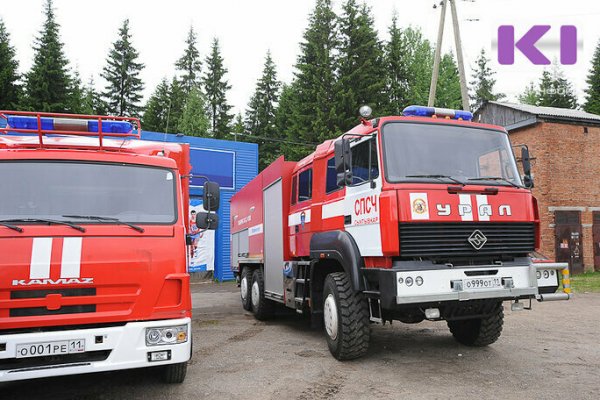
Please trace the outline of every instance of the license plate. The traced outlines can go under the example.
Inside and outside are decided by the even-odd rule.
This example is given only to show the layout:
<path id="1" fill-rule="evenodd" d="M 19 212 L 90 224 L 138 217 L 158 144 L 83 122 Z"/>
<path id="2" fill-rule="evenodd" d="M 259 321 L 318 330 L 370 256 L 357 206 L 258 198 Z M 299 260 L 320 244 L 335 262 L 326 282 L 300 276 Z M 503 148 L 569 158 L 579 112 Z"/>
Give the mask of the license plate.
<path id="1" fill-rule="evenodd" d="M 74 339 L 76 340 L 71 340 L 47 342 L 28 344 L 23 344 L 17 345 L 16 352 L 16 358 L 22 358 L 46 356 L 61 355 L 85 352 L 85 339 Z"/>
<path id="2" fill-rule="evenodd" d="M 467 279 L 463 280 L 463 286 L 465 290 L 487 289 L 500 288 L 502 287 L 501 279 L 494 277 L 487 277 L 485 278 L 477 278 Z"/>

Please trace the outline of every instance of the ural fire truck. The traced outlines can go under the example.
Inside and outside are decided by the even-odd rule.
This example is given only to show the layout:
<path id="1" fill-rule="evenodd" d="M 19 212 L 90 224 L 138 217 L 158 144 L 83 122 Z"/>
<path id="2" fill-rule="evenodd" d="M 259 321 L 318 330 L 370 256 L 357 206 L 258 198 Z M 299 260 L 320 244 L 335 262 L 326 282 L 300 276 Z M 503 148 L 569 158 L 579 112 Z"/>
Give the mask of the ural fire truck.
<path id="1" fill-rule="evenodd" d="M 469 346 L 484 346 L 495 342 L 500 336 L 503 323 L 503 301 L 511 301 L 513 310 L 524 309 L 524 301 L 568 300 L 569 291 L 557 293 L 559 272 L 567 265 L 550 263 L 536 265 L 528 255 L 540 245 L 538 205 L 529 188 L 532 184 L 528 149 L 522 148 L 524 179 L 520 175 L 507 133 L 502 127 L 471 122 L 470 112 L 413 106 L 404 110 L 403 116 L 365 119 L 356 127 L 335 140 L 329 140 L 318 146 L 315 152 L 298 162 L 289 162 L 280 157 L 231 199 L 232 265 L 239 279 L 242 305 L 259 319 L 271 318 L 276 303 L 282 303 L 300 313 L 309 313 L 314 324 L 324 323 L 328 345 L 333 356 L 340 360 L 361 357 L 368 349 L 371 322 L 400 321 L 406 323 L 445 320 L 456 341 Z"/>
<path id="2" fill-rule="evenodd" d="M 183 382 L 191 352 L 191 304 L 186 245 L 190 243 L 188 232 L 188 179 L 191 171 L 188 145 L 135 140 L 141 133 L 139 121 L 134 118 L 67 115 L 2 111 L 0 117 L 0 186 L 3 190 L 0 207 L 0 382 L 63 375 L 156 366 L 162 367 L 166 382 Z M 218 197 L 214 184 L 209 184 L 205 195 Z M 213 216 L 204 214 L 197 221 L 204 226 Z"/>

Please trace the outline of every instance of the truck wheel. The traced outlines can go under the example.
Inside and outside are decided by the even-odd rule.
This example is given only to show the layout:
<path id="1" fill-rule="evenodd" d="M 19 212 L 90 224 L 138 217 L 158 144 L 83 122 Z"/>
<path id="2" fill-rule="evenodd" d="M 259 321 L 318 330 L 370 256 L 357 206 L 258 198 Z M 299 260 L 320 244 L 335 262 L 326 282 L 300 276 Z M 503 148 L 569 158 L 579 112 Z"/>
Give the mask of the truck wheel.
<path id="1" fill-rule="evenodd" d="M 329 274 L 325 279 L 323 296 L 324 300 L 323 307 L 324 322 L 328 346 L 331 353 L 337 360 L 345 360 L 354 359 L 362 356 L 367 352 L 370 338 L 370 326 L 368 304 L 363 294 L 354 292 L 346 273 L 341 272 Z"/>
<path id="2" fill-rule="evenodd" d="M 468 346 L 481 347 L 489 345 L 497 341 L 501 334 L 504 317 L 502 303 L 498 302 L 494 308 L 493 312 L 488 317 L 466 320 L 448 321 L 448 326 L 455 339 L 460 343 Z"/>
<path id="3" fill-rule="evenodd" d="M 183 383 L 185 379 L 187 372 L 187 362 L 181 362 L 183 363 L 172 364 L 162 367 L 164 368 L 163 373 L 163 380 L 167 383 L 173 384 L 174 383 Z"/>
<path id="4" fill-rule="evenodd" d="M 260 268 L 258 268 L 252 273 L 251 298 L 252 310 L 256 319 L 261 320 L 269 319 L 274 313 L 274 302 L 264 297 L 264 283 L 263 274 Z"/>
<path id="5" fill-rule="evenodd" d="M 251 311 L 252 308 L 251 297 L 252 270 L 246 266 L 242 271 L 240 277 L 240 293 L 242 305 L 244 310 Z"/>

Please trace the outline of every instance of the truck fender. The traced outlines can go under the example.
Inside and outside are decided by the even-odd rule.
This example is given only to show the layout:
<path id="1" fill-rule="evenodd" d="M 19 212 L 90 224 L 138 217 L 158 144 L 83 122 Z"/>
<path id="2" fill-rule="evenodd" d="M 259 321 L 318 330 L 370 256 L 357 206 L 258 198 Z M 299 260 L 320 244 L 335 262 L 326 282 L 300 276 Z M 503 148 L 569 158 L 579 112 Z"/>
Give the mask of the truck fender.
<path id="1" fill-rule="evenodd" d="M 323 232 L 316 233 L 312 235 L 310 243 L 310 255 L 312 260 L 317 261 L 325 259 L 332 259 L 338 261 L 350 278 L 352 286 L 355 291 L 361 291 L 365 289 L 360 268 L 364 268 L 364 263 L 357 245 L 350 233 L 338 230 L 333 231 Z"/>

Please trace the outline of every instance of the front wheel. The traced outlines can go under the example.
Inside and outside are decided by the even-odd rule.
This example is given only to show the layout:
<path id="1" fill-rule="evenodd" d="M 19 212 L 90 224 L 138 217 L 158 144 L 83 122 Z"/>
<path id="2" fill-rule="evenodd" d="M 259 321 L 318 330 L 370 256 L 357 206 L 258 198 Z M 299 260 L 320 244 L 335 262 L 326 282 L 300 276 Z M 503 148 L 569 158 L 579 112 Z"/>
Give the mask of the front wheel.
<path id="1" fill-rule="evenodd" d="M 323 298 L 324 296 L 323 310 L 324 322 L 328 346 L 331 353 L 337 360 L 347 360 L 361 357 L 367 352 L 370 338 L 370 328 L 369 313 L 367 301 L 363 294 L 354 291 L 346 274 L 342 272 L 328 274 L 325 280 Z"/>
<path id="2" fill-rule="evenodd" d="M 243 309 L 247 311 L 251 311 L 252 307 L 251 298 L 252 270 L 246 266 L 242 271 L 240 275 L 240 295 Z"/>
<path id="3" fill-rule="evenodd" d="M 450 330 L 456 340 L 460 343 L 468 346 L 477 347 L 481 347 L 489 345 L 497 341 L 501 334 L 503 325 L 503 318 L 504 318 L 502 302 L 498 302 L 495 306 L 491 314 L 483 318 L 465 320 L 449 321 L 447 323 Z"/>
<path id="4" fill-rule="evenodd" d="M 188 362 L 184 362 L 180 363 L 167 365 L 163 367 L 163 380 L 167 383 L 183 383 L 185 379 L 187 372 L 187 368 Z"/>

